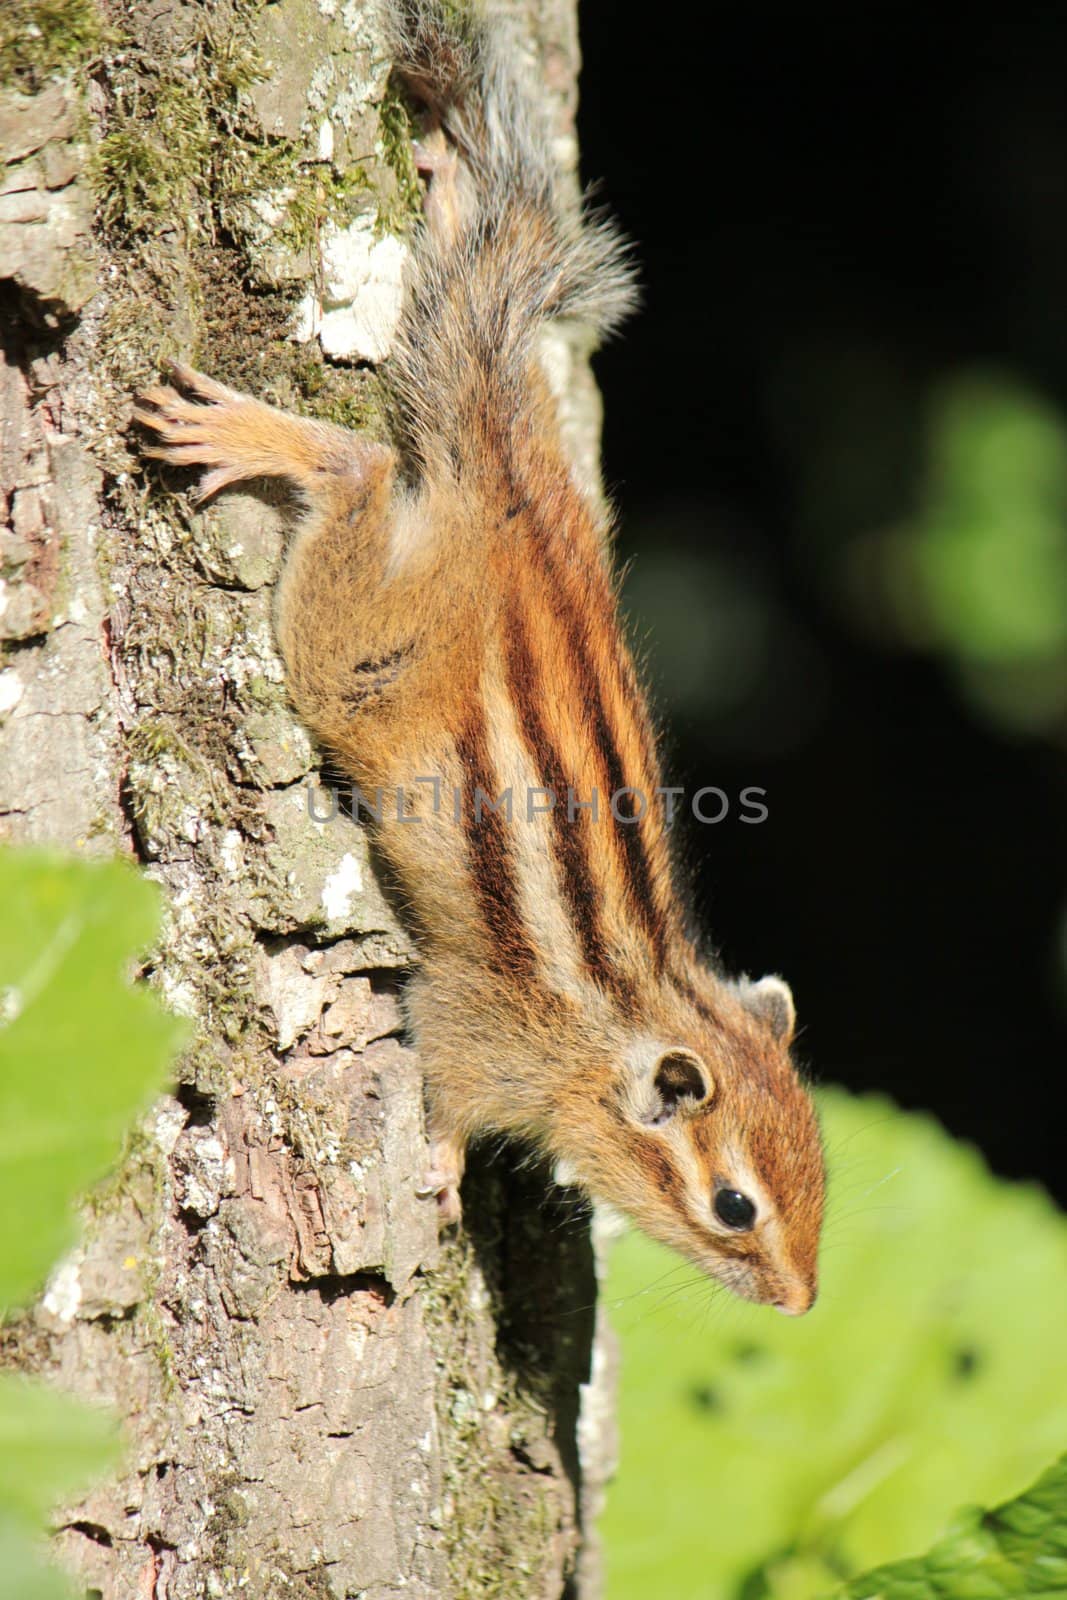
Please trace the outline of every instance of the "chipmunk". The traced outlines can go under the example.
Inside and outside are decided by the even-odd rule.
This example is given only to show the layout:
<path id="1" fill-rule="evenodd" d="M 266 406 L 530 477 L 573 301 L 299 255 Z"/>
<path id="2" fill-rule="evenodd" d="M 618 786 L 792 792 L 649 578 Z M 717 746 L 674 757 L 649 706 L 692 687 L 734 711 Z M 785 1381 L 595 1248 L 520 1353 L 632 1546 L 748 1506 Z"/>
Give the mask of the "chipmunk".
<path id="1" fill-rule="evenodd" d="M 797 1315 L 813 1304 L 824 1191 L 823 1155 L 814 1108 L 790 1060 L 795 1010 L 783 980 L 731 981 L 698 958 L 675 883 L 664 817 L 646 798 L 661 785 L 651 718 L 620 623 L 604 513 L 576 483 L 536 347 L 547 319 L 574 317 L 603 334 L 617 326 L 634 299 L 626 249 L 611 227 L 560 199 L 550 140 L 503 27 L 444 0 L 391 0 L 395 69 L 426 112 L 415 161 L 428 187 L 391 374 L 402 425 L 397 450 L 242 396 L 183 365 L 141 397 L 134 416 L 159 441 L 148 453 L 173 463 L 203 465 L 199 499 L 251 478 L 287 479 L 304 508 L 277 594 L 277 629 L 294 705 L 364 794 L 402 790 L 410 815 L 382 817 L 377 836 L 409 910 L 421 957 L 406 1002 L 426 1078 L 432 1162 L 419 1190 L 456 1221 L 467 1141 L 488 1130 L 530 1139 L 593 1197 L 610 1202 L 739 1295 Z M 551 791 L 557 804 L 532 810 L 521 797 Z"/>

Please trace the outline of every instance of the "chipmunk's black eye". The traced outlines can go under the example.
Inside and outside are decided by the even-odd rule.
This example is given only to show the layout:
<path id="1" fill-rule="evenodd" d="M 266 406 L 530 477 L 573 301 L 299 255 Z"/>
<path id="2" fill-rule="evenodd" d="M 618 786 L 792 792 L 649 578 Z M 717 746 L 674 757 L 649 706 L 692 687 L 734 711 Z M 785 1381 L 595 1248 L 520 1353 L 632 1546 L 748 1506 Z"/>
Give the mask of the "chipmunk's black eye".
<path id="1" fill-rule="evenodd" d="M 714 1201 L 714 1209 L 719 1219 L 730 1228 L 747 1231 L 753 1226 L 756 1216 L 756 1208 L 753 1202 L 741 1192 L 723 1187 L 717 1191 Z"/>

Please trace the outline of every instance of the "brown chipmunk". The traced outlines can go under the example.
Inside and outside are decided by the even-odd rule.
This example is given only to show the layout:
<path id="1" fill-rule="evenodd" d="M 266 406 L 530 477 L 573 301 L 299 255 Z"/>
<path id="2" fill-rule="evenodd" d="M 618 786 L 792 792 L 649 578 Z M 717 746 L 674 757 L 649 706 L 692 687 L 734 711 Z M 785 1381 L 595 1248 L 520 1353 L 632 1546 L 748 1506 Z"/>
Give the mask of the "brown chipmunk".
<path id="1" fill-rule="evenodd" d="M 427 113 L 416 159 L 429 188 L 391 370 L 404 430 L 399 452 L 242 396 L 183 366 L 142 397 L 135 416 L 162 441 L 149 453 L 175 463 L 204 465 L 199 498 L 246 479 L 280 477 L 296 488 L 305 509 L 277 595 L 277 626 L 295 706 L 364 793 L 402 790 L 410 815 L 401 821 L 385 807 L 377 835 L 408 907 L 422 958 L 406 999 L 428 1086 L 433 1164 L 420 1189 L 455 1221 L 467 1140 L 487 1130 L 530 1139 L 594 1197 L 611 1202 L 741 1296 L 799 1314 L 813 1304 L 824 1191 L 823 1156 L 814 1108 L 789 1058 L 795 1019 L 790 991 L 780 979 L 731 981 L 698 959 L 673 879 L 665 820 L 651 800 L 661 782 L 650 717 L 620 625 L 604 515 L 575 482 L 535 344 L 546 319 L 572 316 L 604 333 L 618 324 L 634 298 L 625 252 L 613 230 L 561 202 L 548 134 L 518 73 L 507 34 L 445 0 L 392 0 L 396 69 Z M 523 802 L 548 790 L 557 801 L 549 811 Z"/>

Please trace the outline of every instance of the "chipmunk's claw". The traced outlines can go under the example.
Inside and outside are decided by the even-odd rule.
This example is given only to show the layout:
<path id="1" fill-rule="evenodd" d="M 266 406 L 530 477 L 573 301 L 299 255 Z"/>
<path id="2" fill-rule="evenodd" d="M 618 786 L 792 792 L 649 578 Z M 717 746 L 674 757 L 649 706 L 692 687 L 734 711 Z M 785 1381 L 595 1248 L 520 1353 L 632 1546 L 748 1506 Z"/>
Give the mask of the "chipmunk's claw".
<path id="1" fill-rule="evenodd" d="M 458 1184 L 454 1176 L 432 1169 L 425 1173 L 416 1191 L 418 1198 L 423 1199 L 436 1198 L 438 1219 L 441 1227 L 459 1223 L 462 1215 L 462 1207 Z"/>

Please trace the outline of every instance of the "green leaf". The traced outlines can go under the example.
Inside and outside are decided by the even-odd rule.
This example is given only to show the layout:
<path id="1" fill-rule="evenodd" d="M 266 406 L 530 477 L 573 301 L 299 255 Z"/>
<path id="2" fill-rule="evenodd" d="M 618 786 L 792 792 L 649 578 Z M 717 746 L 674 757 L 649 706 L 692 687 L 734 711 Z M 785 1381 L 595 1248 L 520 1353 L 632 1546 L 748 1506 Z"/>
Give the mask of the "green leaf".
<path id="1" fill-rule="evenodd" d="M 869 581 L 882 591 L 900 637 L 925 649 L 933 646 L 945 656 L 964 696 L 982 713 L 1002 725 L 1039 733 L 1060 727 L 1067 704 L 1067 430 L 1057 408 L 1013 380 L 975 371 L 954 377 L 934 389 L 928 406 L 925 479 L 917 512 L 909 521 L 867 547 L 878 559 L 867 568 Z"/>
<path id="2" fill-rule="evenodd" d="M 46 1566 L 43 1561 L 44 1547 L 43 1540 L 35 1542 L 28 1537 L 22 1528 L 12 1525 L 0 1514 L 0 1600 L 72 1600 L 71 1588 L 59 1572 Z"/>
<path id="3" fill-rule="evenodd" d="M 1042 1475 L 1028 1491 L 991 1512 L 971 1511 L 961 1513 L 952 1530 L 923 1557 L 900 1561 L 871 1571 L 838 1591 L 833 1600 L 1022 1600 L 1023 1596 L 1046 1600 L 1067 1595 L 1067 1459 L 1065 1455 Z"/>
<path id="4" fill-rule="evenodd" d="M 0 1374 L 0 1514 L 26 1527 L 41 1526 L 54 1503 L 85 1489 L 115 1458 L 118 1438 L 115 1420 L 109 1412 L 84 1406 L 65 1394 L 14 1374 Z"/>
<path id="5" fill-rule="evenodd" d="M 887 1101 L 828 1091 L 819 1096 L 830 1156 L 831 1195 L 822 1256 L 820 1303 L 800 1323 L 730 1299 L 690 1268 L 635 1233 L 622 1238 L 609 1258 L 607 1298 L 622 1343 L 621 1460 L 603 1523 L 611 1600 L 661 1593 L 688 1600 L 811 1600 L 853 1576 L 934 1544 L 962 1501 L 996 1505 L 1034 1476 L 1067 1441 L 1067 1394 L 1063 1383 L 1062 1324 L 1052 1286 L 1067 1282 L 1067 1222 L 1039 1189 L 995 1182 L 974 1150 L 951 1140 L 931 1119 L 897 1112 Z"/>
<path id="6" fill-rule="evenodd" d="M 933 395 L 928 432 L 929 461 L 923 507 L 909 531 L 916 559 L 916 572 L 937 631 L 946 646 L 966 659 L 1006 663 L 1061 651 L 1067 644 L 1067 526 L 1063 517 L 1067 484 L 1067 435 L 1055 410 L 1016 384 L 971 374 L 944 385 Z"/>
<path id="7" fill-rule="evenodd" d="M 0 1105 L 0 1217 L 4 1217 L 4 1237 L 0 1252 L 0 1306 L 16 1304 L 39 1287 L 50 1267 L 75 1236 L 73 1200 L 117 1157 L 124 1129 L 160 1086 L 165 1065 L 184 1033 L 147 990 L 133 988 L 126 977 L 132 958 L 149 944 L 158 926 L 158 892 L 124 863 L 71 861 L 37 851 L 0 851 Z"/>
<path id="8" fill-rule="evenodd" d="M 37 851 L 0 850 L 0 1161 L 0 1312 L 38 1289 L 56 1258 L 75 1238 L 75 1199 L 116 1159 L 125 1127 L 160 1088 L 164 1069 L 186 1030 L 161 1010 L 152 994 L 128 981 L 131 962 L 158 931 L 159 901 L 156 889 L 123 863 L 71 861 Z M 69 1600 L 70 1590 L 61 1575 L 41 1563 L 43 1524 L 52 1505 L 86 1488 L 116 1458 L 117 1432 L 113 1419 L 37 1382 L 0 1375 L 0 1600 Z"/>

